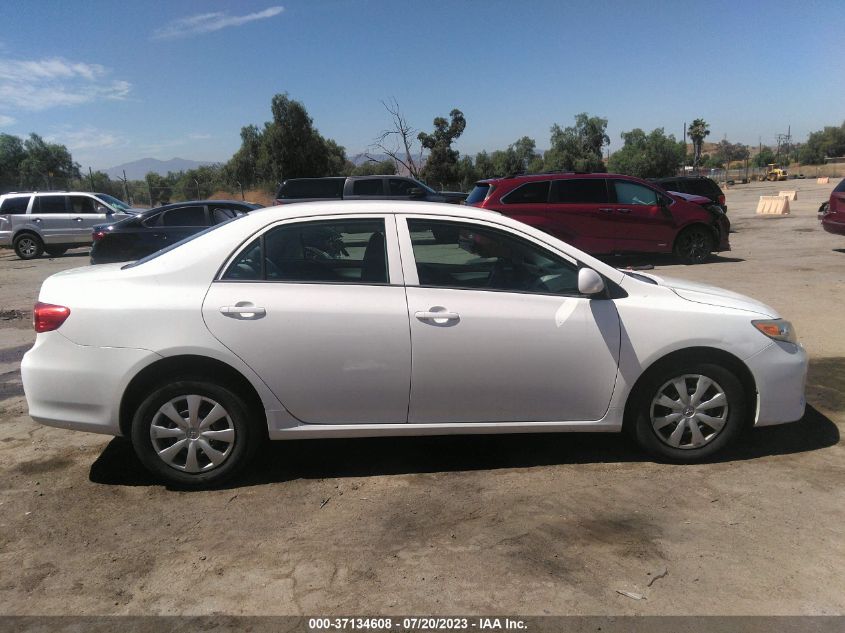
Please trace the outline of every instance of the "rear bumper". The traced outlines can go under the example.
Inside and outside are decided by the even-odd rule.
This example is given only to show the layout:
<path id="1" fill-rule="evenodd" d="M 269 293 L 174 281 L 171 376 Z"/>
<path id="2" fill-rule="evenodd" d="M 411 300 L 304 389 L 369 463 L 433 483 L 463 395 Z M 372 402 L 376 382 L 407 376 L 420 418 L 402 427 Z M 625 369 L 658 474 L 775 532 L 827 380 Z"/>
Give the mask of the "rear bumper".
<path id="1" fill-rule="evenodd" d="M 774 342 L 766 348 L 748 359 L 746 363 L 755 378 L 758 394 L 758 408 L 755 419 L 755 426 L 765 426 L 792 422 L 802 418 L 805 410 L 805 389 L 808 361 L 808 356 L 802 346 L 788 343 Z"/>
<path id="2" fill-rule="evenodd" d="M 22 382 L 31 417 L 37 422 L 51 426 L 120 436 L 119 421 L 120 401 L 130 379 L 142 368 L 160 357 L 152 351 L 142 349 L 84 346 L 73 343 L 57 331 L 37 335 L 35 345 L 24 355 L 21 365 Z"/>
<path id="3" fill-rule="evenodd" d="M 822 216 L 821 222 L 824 230 L 830 233 L 841 235 L 845 235 L 845 214 L 837 212 L 830 212 Z"/>
<path id="4" fill-rule="evenodd" d="M 12 245 L 12 232 L 9 230 L 0 230 L 0 247 L 8 247 Z"/>

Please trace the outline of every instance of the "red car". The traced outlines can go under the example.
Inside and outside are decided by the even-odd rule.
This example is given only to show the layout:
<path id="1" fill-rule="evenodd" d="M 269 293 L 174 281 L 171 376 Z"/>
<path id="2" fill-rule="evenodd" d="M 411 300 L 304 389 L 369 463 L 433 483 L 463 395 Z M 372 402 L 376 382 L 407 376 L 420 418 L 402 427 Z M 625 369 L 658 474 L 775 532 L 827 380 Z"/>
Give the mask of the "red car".
<path id="1" fill-rule="evenodd" d="M 828 206 L 821 218 L 823 228 L 830 233 L 841 234 L 845 235 L 845 179 L 843 179 L 834 189 L 831 193 Z"/>
<path id="2" fill-rule="evenodd" d="M 634 253 L 675 253 L 684 263 L 702 263 L 713 251 L 730 251 L 728 235 L 731 224 L 721 208 L 705 197 L 666 191 L 644 180 L 623 175 L 596 173 L 545 173 L 479 181 L 466 200 L 466 204 L 497 211 L 545 231 L 591 254 Z"/>

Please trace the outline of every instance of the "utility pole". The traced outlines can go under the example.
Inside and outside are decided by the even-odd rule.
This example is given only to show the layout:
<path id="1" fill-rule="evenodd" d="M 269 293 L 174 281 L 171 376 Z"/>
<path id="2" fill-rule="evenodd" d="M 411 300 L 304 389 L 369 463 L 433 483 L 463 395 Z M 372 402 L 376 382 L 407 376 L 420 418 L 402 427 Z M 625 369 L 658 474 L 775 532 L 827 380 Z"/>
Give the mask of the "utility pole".
<path id="1" fill-rule="evenodd" d="M 201 196 L 200 195 L 200 188 L 199 183 L 197 178 L 193 179 L 196 185 L 197 196 L 197 200 L 199 200 Z"/>
<path id="2" fill-rule="evenodd" d="M 146 180 L 147 184 L 150 203 L 150 207 L 152 208 L 154 203 L 152 193 L 152 187 L 151 187 L 149 179 Z"/>
<path id="3" fill-rule="evenodd" d="M 92 170 L 91 166 L 89 166 L 89 177 L 91 185 L 91 190 L 93 194 L 95 186 L 94 182 Z"/>
<path id="4" fill-rule="evenodd" d="M 127 203 L 130 203 L 127 182 L 126 174 L 125 173 L 125 168 L 123 171 L 123 179 L 124 198 Z"/>
<path id="5" fill-rule="evenodd" d="M 687 129 L 686 122 L 684 122 L 683 127 L 683 131 L 684 153 L 684 161 L 683 165 L 684 169 L 684 174 L 686 174 L 687 158 L 687 154 L 688 150 L 687 145 Z"/>
<path id="6" fill-rule="evenodd" d="M 236 183 L 238 186 L 239 187 L 242 198 L 242 200 L 245 200 L 245 198 L 243 186 L 241 182 L 240 181 L 236 181 Z"/>

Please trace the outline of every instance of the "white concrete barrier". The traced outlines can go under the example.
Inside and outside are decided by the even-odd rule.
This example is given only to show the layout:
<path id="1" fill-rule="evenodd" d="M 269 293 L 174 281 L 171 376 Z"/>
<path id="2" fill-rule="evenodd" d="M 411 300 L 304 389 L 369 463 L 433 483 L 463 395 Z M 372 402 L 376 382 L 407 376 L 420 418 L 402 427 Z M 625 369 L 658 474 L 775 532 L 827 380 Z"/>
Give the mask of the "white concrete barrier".
<path id="1" fill-rule="evenodd" d="M 797 190 L 787 190 L 783 191 L 780 191 L 778 194 L 779 197 L 785 197 L 791 201 L 797 200 Z"/>
<path id="2" fill-rule="evenodd" d="M 829 184 L 829 177 L 818 177 L 817 180 L 817 184 Z"/>
<path id="3" fill-rule="evenodd" d="M 786 215 L 790 214 L 789 201 L 787 197 L 777 196 L 760 196 L 759 202 L 756 210 L 756 214 L 767 215 Z"/>

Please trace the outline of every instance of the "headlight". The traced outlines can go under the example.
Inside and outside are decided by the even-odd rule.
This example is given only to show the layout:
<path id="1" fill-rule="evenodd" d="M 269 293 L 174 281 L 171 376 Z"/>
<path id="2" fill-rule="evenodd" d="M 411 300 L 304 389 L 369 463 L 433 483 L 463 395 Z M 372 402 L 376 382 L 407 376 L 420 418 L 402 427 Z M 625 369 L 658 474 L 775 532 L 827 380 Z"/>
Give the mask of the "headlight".
<path id="1" fill-rule="evenodd" d="M 771 320 L 753 320 L 752 323 L 759 331 L 772 339 L 797 344 L 797 337 L 794 328 L 790 322 L 782 319 L 775 319 Z"/>

